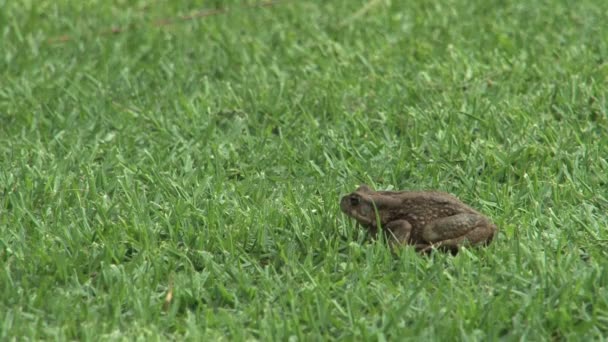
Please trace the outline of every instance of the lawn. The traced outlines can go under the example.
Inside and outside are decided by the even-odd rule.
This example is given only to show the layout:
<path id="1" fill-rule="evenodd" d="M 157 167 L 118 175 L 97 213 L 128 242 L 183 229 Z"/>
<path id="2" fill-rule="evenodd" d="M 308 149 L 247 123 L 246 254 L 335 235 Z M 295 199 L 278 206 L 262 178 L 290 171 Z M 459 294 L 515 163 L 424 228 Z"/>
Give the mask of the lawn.
<path id="1" fill-rule="evenodd" d="M 166 339 L 291 341 L 332 340 L 596 340 L 608 335 L 608 2 L 602 0 L 505 2 L 496 0 L 400 1 L 391 0 L 283 1 L 257 6 L 255 1 L 142 1 L 0 0 L 0 341 L 15 338 L 66 340 Z M 339 210 L 339 198 L 363 183 L 382 189 L 437 189 L 450 192 L 492 218 L 501 231 L 489 248 L 465 248 L 456 257 L 439 252 L 423 258 L 406 246 L 393 254 L 383 241 L 369 242 L 364 232 Z"/>

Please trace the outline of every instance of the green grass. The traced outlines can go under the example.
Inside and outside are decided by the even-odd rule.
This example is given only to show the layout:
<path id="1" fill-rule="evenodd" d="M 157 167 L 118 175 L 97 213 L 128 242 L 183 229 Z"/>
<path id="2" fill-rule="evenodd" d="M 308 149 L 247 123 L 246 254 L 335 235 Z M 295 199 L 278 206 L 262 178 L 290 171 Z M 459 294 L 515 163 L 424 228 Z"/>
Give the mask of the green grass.
<path id="1" fill-rule="evenodd" d="M 264 8 L 244 8 L 235 1 L 0 1 L 0 341 L 14 338 L 75 340 L 135 338 L 229 340 L 430 340 L 589 340 L 608 335 L 608 105 L 608 2 L 600 0 L 511 2 L 478 0 L 418 1 L 318 1 L 291 1 Z M 365 182 L 381 189 L 439 189 L 453 193 L 491 217 L 501 228 L 496 241 L 486 249 L 467 249 L 455 257 L 438 253 L 426 258 L 405 247 L 394 257 L 384 243 L 366 243 L 364 233 L 338 210 L 339 197 Z M 158 27 L 152 22 L 226 5 L 230 12 Z M 132 27 L 119 35 L 100 34 L 111 27 Z M 47 41 L 65 35 L 71 39 L 60 44 Z M 167 293 L 173 296 L 165 311 Z"/>

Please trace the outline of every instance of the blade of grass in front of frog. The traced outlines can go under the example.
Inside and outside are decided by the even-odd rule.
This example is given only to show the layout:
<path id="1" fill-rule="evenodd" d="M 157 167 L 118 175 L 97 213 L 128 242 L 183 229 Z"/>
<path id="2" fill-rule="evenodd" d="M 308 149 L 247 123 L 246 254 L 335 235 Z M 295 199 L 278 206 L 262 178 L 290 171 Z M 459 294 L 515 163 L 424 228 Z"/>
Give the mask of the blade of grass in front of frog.
<path id="1" fill-rule="evenodd" d="M 372 199 L 372 203 L 374 210 L 376 222 L 377 232 L 382 232 L 382 225 L 380 216 L 376 205 L 374 201 Z M 386 239 L 385 238 L 384 234 L 380 234 L 376 234 L 376 238 L 378 238 L 378 235 L 379 235 L 383 236 L 380 238 L 384 239 Z"/>

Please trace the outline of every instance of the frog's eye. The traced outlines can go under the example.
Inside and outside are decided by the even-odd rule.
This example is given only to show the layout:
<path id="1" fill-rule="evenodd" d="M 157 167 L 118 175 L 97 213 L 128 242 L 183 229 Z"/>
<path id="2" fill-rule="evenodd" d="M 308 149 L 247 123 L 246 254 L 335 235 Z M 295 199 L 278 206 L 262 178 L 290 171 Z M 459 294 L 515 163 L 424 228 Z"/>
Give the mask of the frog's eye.
<path id="1" fill-rule="evenodd" d="M 360 203 L 360 198 L 358 197 L 352 196 L 354 197 L 350 197 L 350 205 L 353 206 L 358 206 Z"/>

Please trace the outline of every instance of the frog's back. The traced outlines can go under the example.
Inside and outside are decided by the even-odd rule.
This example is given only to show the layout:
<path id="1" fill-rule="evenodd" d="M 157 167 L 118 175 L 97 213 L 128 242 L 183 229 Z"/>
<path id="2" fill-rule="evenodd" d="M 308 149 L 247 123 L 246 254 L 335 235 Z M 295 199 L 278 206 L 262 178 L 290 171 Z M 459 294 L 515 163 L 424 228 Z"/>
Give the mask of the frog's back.
<path id="1" fill-rule="evenodd" d="M 385 196 L 390 196 L 400 201 L 398 213 L 399 217 L 406 220 L 411 223 L 414 227 L 418 226 L 422 226 L 434 220 L 463 213 L 474 213 L 478 214 L 478 212 L 464 203 L 454 196 L 448 193 L 436 191 L 401 191 L 399 192 L 385 192 Z"/>

